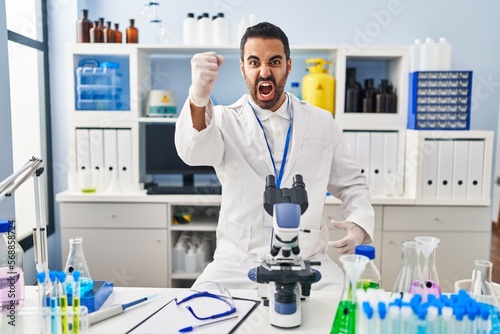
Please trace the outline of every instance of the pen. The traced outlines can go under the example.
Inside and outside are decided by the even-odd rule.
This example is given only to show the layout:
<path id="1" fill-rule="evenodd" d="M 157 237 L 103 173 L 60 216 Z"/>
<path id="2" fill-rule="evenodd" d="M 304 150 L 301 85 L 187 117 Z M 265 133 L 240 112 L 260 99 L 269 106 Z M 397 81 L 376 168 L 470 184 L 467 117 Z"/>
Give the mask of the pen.
<path id="1" fill-rule="evenodd" d="M 97 311 L 88 315 L 89 326 L 96 323 L 110 318 L 120 314 L 127 309 L 133 306 L 154 298 L 161 294 L 153 294 L 155 295 L 148 296 L 128 303 L 120 304 L 116 304 L 111 306 L 106 309 Z"/>
<path id="2" fill-rule="evenodd" d="M 180 333 L 183 333 L 192 331 L 197 328 L 205 326 L 210 325 L 232 319 L 238 318 L 238 315 L 234 316 L 210 322 L 197 325 L 190 326 L 180 329 L 179 330 Z"/>

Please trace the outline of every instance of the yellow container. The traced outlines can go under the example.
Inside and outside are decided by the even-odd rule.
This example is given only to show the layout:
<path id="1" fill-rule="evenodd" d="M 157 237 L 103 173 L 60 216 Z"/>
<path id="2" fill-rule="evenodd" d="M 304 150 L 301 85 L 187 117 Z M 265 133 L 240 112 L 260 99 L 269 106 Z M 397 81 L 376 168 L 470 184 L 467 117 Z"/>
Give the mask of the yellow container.
<path id="1" fill-rule="evenodd" d="M 328 67 L 331 63 L 331 61 L 327 61 L 321 58 L 308 58 L 306 62 L 309 74 L 305 75 L 302 80 L 302 99 L 312 105 L 327 110 L 333 114 L 334 114 L 335 98 L 335 81 L 334 77 L 328 74 Z"/>

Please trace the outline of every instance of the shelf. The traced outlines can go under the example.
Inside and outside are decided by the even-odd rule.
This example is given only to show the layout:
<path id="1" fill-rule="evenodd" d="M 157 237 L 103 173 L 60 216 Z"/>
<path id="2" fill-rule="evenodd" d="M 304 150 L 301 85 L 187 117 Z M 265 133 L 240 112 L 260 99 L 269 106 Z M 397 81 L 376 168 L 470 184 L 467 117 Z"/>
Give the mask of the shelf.
<path id="1" fill-rule="evenodd" d="M 206 232 L 204 231 L 211 232 L 216 231 L 217 226 L 217 222 L 216 222 L 210 221 L 212 222 L 192 222 L 187 224 L 171 225 L 170 228 L 171 231 L 195 231 Z"/>
<path id="2" fill-rule="evenodd" d="M 172 273 L 171 275 L 171 279 L 181 279 L 192 280 L 196 280 L 201 273 L 202 272 L 196 272 L 194 273 Z"/>
<path id="3" fill-rule="evenodd" d="M 177 119 L 177 117 L 139 117 L 138 119 L 139 123 L 176 123 Z"/>

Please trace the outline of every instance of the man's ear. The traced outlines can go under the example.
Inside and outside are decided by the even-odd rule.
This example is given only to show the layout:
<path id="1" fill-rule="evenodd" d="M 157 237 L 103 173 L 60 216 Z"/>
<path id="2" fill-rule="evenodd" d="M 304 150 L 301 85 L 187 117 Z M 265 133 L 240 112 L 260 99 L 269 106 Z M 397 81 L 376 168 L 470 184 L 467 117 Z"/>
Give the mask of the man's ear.
<path id="1" fill-rule="evenodd" d="M 244 77 L 244 70 L 243 63 L 240 59 L 240 72 L 243 77 Z"/>
<path id="2" fill-rule="evenodd" d="M 292 67 L 292 60 L 290 57 L 287 62 L 287 74 L 289 75 L 291 73 Z"/>

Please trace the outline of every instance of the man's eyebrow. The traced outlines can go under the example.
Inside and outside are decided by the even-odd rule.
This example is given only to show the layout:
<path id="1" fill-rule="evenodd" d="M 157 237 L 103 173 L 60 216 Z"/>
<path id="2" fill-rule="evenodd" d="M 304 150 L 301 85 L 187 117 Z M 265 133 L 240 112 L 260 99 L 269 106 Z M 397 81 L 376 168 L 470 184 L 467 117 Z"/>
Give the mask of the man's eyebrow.
<path id="1" fill-rule="evenodd" d="M 255 60 L 260 61 L 260 58 L 254 55 L 251 55 L 247 57 L 247 60 Z M 283 59 L 283 56 L 281 55 L 275 55 L 270 58 L 270 62 L 271 61 L 278 59 Z"/>

